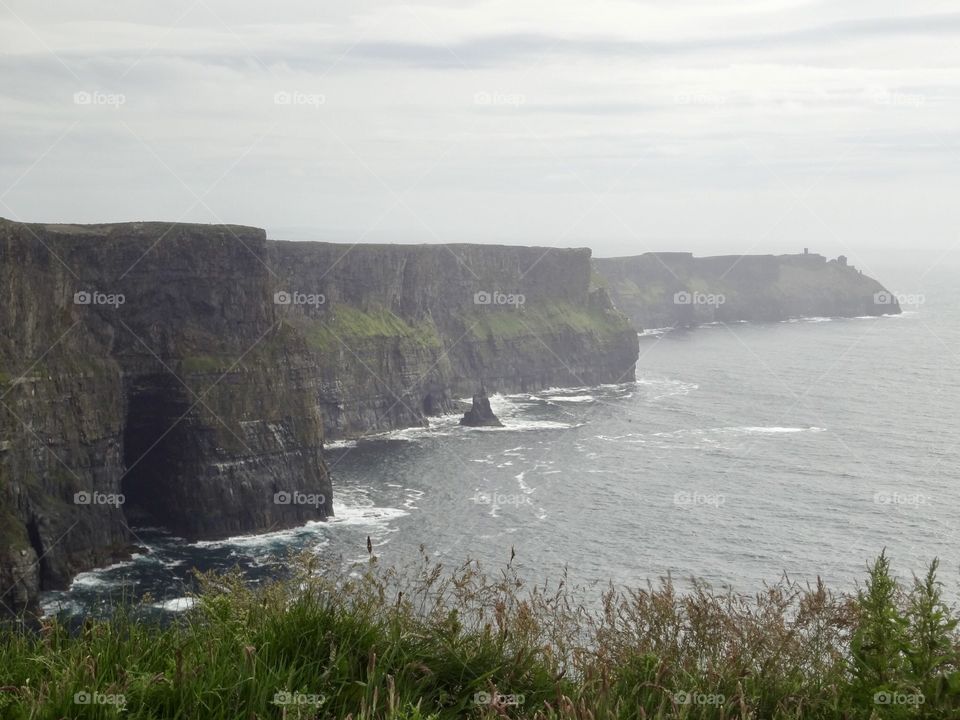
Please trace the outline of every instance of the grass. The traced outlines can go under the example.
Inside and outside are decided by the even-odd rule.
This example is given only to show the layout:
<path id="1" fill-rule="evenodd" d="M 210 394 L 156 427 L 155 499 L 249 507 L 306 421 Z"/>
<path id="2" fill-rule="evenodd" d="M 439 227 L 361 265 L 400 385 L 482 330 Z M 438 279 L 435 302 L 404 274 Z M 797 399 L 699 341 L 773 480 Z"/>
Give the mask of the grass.
<path id="1" fill-rule="evenodd" d="M 411 341 L 419 345 L 437 348 L 441 347 L 441 342 L 436 328 L 432 323 L 426 322 L 415 325 L 410 325 L 393 313 L 384 308 L 374 307 L 364 310 L 345 304 L 338 304 L 321 320 L 303 321 L 302 327 L 309 345 L 318 350 L 338 350 L 341 346 L 341 341 L 346 342 L 374 338 L 399 338 Z"/>
<path id="2" fill-rule="evenodd" d="M 195 608 L 170 626 L 136 622 L 133 610 L 119 610 L 110 621 L 89 621 L 73 634 L 55 620 L 45 620 L 37 633 L 16 628 L 0 635 L 0 718 L 331 718 L 411 720 L 470 718 L 536 718 L 542 720 L 593 720 L 637 718 L 960 718 L 960 640 L 952 613 L 942 599 L 936 564 L 906 587 L 892 577 L 884 554 L 871 566 L 864 587 L 855 594 L 833 594 L 822 584 L 803 588 L 784 579 L 749 598 L 699 585 L 681 594 L 668 579 L 641 589 L 608 589 L 594 606 L 580 604 L 581 591 L 566 584 L 527 586 L 511 564 L 491 577 L 472 561 L 450 570 L 431 563 L 424 554 L 420 565 L 401 571 L 381 567 L 374 559 L 348 576 L 319 570 L 316 557 L 293 561 L 291 578 L 252 590 L 238 574 L 203 576 Z"/>
<path id="3" fill-rule="evenodd" d="M 620 314 L 558 301 L 532 301 L 522 306 L 479 306 L 463 319 L 473 336 L 482 339 L 508 340 L 536 335 L 542 336 L 561 335 L 565 333 L 588 333 L 602 341 L 617 337 L 629 327 L 629 322 Z"/>

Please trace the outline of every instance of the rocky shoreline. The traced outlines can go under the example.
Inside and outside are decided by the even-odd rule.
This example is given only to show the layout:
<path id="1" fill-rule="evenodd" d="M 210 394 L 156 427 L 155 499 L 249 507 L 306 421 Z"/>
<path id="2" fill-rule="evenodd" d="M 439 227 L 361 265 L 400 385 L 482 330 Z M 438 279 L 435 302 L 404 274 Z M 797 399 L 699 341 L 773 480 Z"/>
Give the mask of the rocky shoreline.
<path id="1" fill-rule="evenodd" d="M 187 539 L 210 539 L 291 527 L 332 515 L 333 486 L 322 452 L 323 443 L 427 424 L 430 416 L 462 410 L 457 399 L 483 388 L 502 393 L 631 381 L 639 353 L 637 329 L 812 315 L 867 315 L 900 312 L 894 297 L 841 259 L 830 262 L 818 255 L 699 258 L 681 252 L 591 261 L 591 250 L 483 245 L 345 245 L 267 240 L 264 230 L 239 226 L 145 223 L 82 226 L 26 224 L 0 220 L 0 280 L 5 293 L 0 313 L 0 615 L 33 608 L 41 591 L 65 588 L 76 573 L 129 556 L 137 525 L 159 526 Z M 463 420 L 468 426 L 497 424 L 482 391 Z"/>
<path id="2" fill-rule="evenodd" d="M 332 515 L 333 484 L 322 454 L 323 442 L 425 424 L 430 415 L 456 410 L 456 400 L 483 383 L 494 392 L 524 392 L 555 386 L 624 382 L 633 379 L 638 350 L 634 329 L 591 279 L 589 250 L 494 246 L 357 246 L 267 241 L 265 231 L 250 227 L 154 223 L 79 226 L 26 224 L 0 220 L 0 279 L 5 292 L 0 313 L 0 565 L 0 613 L 17 613 L 35 606 L 39 591 L 65 588 L 77 573 L 128 556 L 136 536 L 129 528 L 149 523 L 189 539 L 206 539 L 291 527 Z"/>

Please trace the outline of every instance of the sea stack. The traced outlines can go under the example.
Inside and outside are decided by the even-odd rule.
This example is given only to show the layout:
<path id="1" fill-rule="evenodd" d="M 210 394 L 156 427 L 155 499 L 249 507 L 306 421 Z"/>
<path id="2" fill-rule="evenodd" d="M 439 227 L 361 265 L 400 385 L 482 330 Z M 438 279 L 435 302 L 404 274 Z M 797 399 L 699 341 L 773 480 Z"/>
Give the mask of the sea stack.
<path id="1" fill-rule="evenodd" d="M 466 412 L 460 422 L 461 425 L 474 427 L 502 427 L 503 425 L 493 412 L 488 398 L 484 389 L 481 387 L 480 391 L 474 394 L 473 396 L 471 409 Z"/>

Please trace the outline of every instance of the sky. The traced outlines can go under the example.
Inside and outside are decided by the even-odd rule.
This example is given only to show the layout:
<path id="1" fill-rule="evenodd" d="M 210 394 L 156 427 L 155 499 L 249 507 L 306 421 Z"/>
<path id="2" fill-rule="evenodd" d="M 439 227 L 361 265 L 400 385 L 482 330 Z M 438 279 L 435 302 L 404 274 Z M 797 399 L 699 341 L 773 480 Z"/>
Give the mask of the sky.
<path id="1" fill-rule="evenodd" d="M 472 242 L 591 247 L 598 256 L 630 255 L 651 250 L 684 250 L 704 254 L 813 250 L 828 255 L 953 258 L 959 255 L 960 75 L 960 6 L 954 1 L 671 0 L 663 1 L 516 0 L 473 2 L 170 0 L 166 2 L 84 0 L 0 0 L 0 217 L 41 222 L 184 221 L 247 224 L 266 228 L 270 237 L 348 242 Z"/>

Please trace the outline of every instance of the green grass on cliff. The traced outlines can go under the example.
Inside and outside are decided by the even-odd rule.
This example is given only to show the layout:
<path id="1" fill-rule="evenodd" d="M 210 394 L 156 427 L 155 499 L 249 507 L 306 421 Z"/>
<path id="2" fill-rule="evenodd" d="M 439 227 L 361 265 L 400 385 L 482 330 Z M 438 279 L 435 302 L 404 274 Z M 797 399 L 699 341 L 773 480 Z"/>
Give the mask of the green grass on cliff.
<path id="1" fill-rule="evenodd" d="M 645 283 L 642 287 L 631 280 L 625 279 L 616 283 L 614 289 L 624 300 L 633 303 L 640 303 L 647 306 L 657 306 L 667 301 L 667 288 L 665 284 L 656 282 Z"/>
<path id="2" fill-rule="evenodd" d="M 291 578 L 252 590 L 238 575 L 204 577 L 195 608 L 167 627 L 135 622 L 123 611 L 109 621 L 89 621 L 75 633 L 48 619 L 38 632 L 0 630 L 0 718 L 196 718 L 206 720 L 283 718 L 394 719 L 527 718 L 545 720 L 709 719 L 711 720 L 960 718 L 960 641 L 955 613 L 943 601 L 935 562 L 928 573 L 905 584 L 893 578 L 885 555 L 876 560 L 857 594 L 833 594 L 821 584 L 807 588 L 782 580 L 748 597 L 717 591 L 702 583 L 682 593 L 669 580 L 637 590 L 608 589 L 598 603 L 583 606 L 584 591 L 564 584 L 527 586 L 511 564 L 494 576 L 485 575 L 474 562 L 448 569 L 433 564 L 424 556 L 422 564 L 397 573 L 373 561 L 350 575 L 318 573 L 315 558 L 294 562 Z"/>
<path id="3" fill-rule="evenodd" d="M 629 323 L 626 318 L 618 313 L 557 301 L 529 302 L 520 307 L 498 306 L 480 306 L 462 318 L 474 337 L 484 339 L 509 340 L 533 335 L 547 337 L 569 333 L 587 333 L 602 342 L 616 337 L 629 328 Z"/>
<path id="4" fill-rule="evenodd" d="M 341 341 L 348 344 L 352 341 L 380 338 L 397 338 L 427 347 L 441 347 L 441 341 L 436 328 L 430 321 L 411 325 L 387 309 L 377 307 L 364 310 L 344 304 L 337 304 L 324 319 L 303 321 L 301 325 L 309 345 L 317 350 L 335 350 L 341 347 Z"/>

